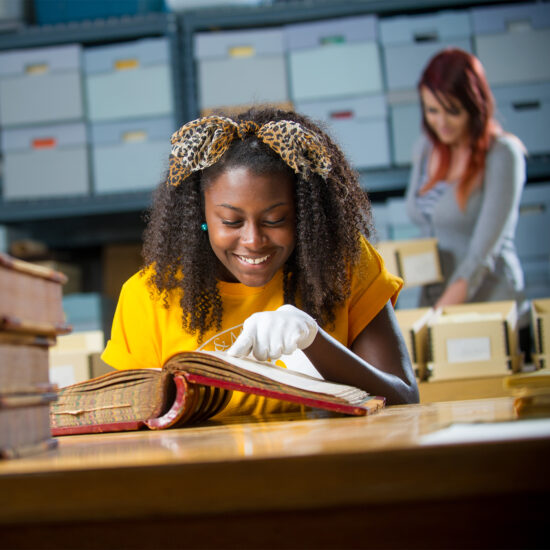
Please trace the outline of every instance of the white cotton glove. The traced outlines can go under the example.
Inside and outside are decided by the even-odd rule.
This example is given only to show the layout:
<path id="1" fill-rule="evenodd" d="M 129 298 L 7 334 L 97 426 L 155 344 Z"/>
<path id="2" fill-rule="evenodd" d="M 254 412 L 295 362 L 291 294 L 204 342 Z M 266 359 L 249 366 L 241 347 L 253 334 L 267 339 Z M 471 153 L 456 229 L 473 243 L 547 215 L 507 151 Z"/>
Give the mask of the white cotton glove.
<path id="1" fill-rule="evenodd" d="M 245 320 L 241 334 L 227 351 L 228 354 L 238 357 L 243 357 L 252 353 L 255 358 L 262 361 L 276 359 L 283 355 L 291 354 L 297 349 L 304 349 L 311 345 L 318 331 L 318 325 L 312 317 L 292 305 L 286 304 L 273 311 L 259 312 L 253 314 Z"/>

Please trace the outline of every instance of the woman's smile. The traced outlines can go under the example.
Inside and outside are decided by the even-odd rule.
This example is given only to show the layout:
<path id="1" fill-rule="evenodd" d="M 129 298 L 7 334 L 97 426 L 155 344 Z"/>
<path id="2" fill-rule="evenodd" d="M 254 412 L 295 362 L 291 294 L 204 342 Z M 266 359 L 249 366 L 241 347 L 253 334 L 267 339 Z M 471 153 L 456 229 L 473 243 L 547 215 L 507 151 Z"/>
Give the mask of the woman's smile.
<path id="1" fill-rule="evenodd" d="M 204 191 L 205 214 L 211 247 L 220 262 L 220 279 L 229 282 L 238 282 L 252 287 L 265 286 L 285 263 L 294 250 L 295 238 L 294 180 L 288 173 L 255 174 L 247 168 L 238 167 L 227 170 L 210 183 Z"/>

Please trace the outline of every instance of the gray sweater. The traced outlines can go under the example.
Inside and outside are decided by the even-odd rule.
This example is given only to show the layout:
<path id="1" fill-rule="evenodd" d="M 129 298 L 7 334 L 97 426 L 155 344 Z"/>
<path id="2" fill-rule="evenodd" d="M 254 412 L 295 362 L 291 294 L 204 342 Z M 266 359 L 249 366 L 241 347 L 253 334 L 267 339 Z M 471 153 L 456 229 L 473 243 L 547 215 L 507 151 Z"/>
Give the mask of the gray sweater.
<path id="1" fill-rule="evenodd" d="M 467 302 L 516 300 L 518 304 L 518 313 L 524 317 L 528 306 L 523 295 L 524 282 L 522 269 L 516 250 L 514 241 L 519 212 L 520 199 L 525 180 L 525 157 L 520 143 L 512 136 L 504 135 L 496 138 L 487 156 L 483 184 L 470 195 L 465 211 L 461 211 L 455 198 L 456 183 L 450 183 L 436 202 L 431 219 L 427 219 L 418 207 L 417 200 L 418 192 L 426 180 L 426 166 L 433 145 L 425 136 L 420 138 L 415 147 L 411 175 L 406 195 L 407 211 L 412 221 L 419 226 L 424 237 L 437 237 L 443 274 L 445 282 L 441 285 L 434 285 L 424 288 L 420 306 L 434 305 L 446 285 L 460 278 L 466 279 L 468 286 Z"/>

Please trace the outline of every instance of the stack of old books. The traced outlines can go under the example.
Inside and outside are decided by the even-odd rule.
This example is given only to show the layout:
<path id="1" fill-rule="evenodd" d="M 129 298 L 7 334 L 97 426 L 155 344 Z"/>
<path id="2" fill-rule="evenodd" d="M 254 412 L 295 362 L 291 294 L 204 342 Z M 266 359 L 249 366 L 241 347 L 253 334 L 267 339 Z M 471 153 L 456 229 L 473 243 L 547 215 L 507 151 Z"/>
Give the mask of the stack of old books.
<path id="1" fill-rule="evenodd" d="M 9 458 L 27 455 L 56 446 L 52 437 L 49 421 L 49 406 L 56 398 L 56 388 L 49 382 L 49 347 L 55 343 L 57 335 L 71 331 L 65 323 L 62 305 L 62 286 L 66 281 L 65 275 L 47 268 L 31 264 L 0 253 L 0 457 Z"/>

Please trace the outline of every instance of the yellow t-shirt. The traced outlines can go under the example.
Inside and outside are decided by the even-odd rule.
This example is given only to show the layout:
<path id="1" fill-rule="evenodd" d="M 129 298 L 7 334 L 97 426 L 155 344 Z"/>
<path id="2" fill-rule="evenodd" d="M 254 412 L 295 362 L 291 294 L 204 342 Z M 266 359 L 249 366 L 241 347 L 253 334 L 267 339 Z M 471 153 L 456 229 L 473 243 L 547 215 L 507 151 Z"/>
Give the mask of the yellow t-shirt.
<path id="1" fill-rule="evenodd" d="M 179 352 L 189 350 L 225 350 L 229 348 L 241 332 L 243 322 L 254 312 L 275 310 L 283 304 L 283 278 L 281 269 L 264 287 L 248 287 L 239 283 L 218 282 L 223 307 L 222 330 L 210 330 L 203 337 L 203 341 L 199 344 L 197 336 L 182 330 L 182 313 L 177 292 L 167 298 L 168 307 L 164 307 L 164 300 L 147 285 L 148 272 L 135 274 L 123 285 L 113 320 L 111 336 L 101 358 L 116 369 L 149 368 L 160 367 L 172 356 Z M 390 299 L 394 304 L 402 285 L 402 280 L 387 271 L 380 256 L 368 242 L 363 238 L 361 260 L 353 274 L 351 295 L 345 304 L 338 309 L 333 329 L 326 331 L 349 348 L 354 340 Z M 266 412 L 264 405 L 255 399 L 254 413 Z M 243 414 L 251 413 L 250 409 L 243 408 Z"/>

